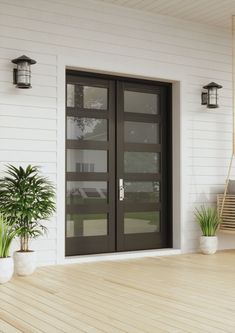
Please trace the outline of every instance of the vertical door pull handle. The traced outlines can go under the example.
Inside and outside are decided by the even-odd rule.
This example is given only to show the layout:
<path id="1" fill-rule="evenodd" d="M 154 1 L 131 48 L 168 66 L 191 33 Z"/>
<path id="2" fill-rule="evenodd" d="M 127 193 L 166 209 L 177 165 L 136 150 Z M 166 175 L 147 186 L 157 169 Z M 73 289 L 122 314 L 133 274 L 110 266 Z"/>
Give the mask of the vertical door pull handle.
<path id="1" fill-rule="evenodd" d="M 124 200 L 125 192 L 123 179 L 119 179 L 119 200 L 122 201 Z"/>

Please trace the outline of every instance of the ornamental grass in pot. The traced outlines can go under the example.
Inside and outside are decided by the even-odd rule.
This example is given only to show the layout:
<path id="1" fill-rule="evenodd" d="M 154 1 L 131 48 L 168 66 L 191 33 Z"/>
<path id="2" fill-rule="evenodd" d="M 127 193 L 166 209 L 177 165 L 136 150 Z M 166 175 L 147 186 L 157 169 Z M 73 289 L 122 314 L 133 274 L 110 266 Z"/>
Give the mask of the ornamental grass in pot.
<path id="1" fill-rule="evenodd" d="M 221 220 L 216 209 L 214 208 L 201 206 L 199 210 L 196 207 L 195 217 L 196 221 L 199 225 L 201 229 L 202 233 L 202 235 L 200 238 L 200 249 L 203 254 L 213 254 L 217 251 L 218 243 L 218 239 L 216 235 L 216 230 L 217 232 Z"/>
<path id="2" fill-rule="evenodd" d="M 3 215 L 0 215 L 0 284 L 2 284 L 8 282 L 12 277 L 14 271 L 13 258 L 9 256 L 10 248 L 11 244 L 13 240 L 17 235 L 18 231 L 14 229 L 14 227 L 9 225 L 6 219 Z"/>
<path id="3" fill-rule="evenodd" d="M 48 179 L 40 175 L 38 167 L 29 165 L 25 169 L 21 167 L 18 168 L 12 165 L 7 165 L 6 176 L 0 180 L 0 211 L 5 215 L 6 215 L 10 224 L 18 233 L 20 240 L 20 250 L 15 252 L 13 256 L 15 267 L 15 272 L 20 275 L 28 275 L 33 273 L 36 267 L 36 254 L 29 246 L 30 240 L 44 234 L 48 230 L 41 221 L 46 220 L 52 216 L 55 211 L 55 194 L 54 187 Z"/>

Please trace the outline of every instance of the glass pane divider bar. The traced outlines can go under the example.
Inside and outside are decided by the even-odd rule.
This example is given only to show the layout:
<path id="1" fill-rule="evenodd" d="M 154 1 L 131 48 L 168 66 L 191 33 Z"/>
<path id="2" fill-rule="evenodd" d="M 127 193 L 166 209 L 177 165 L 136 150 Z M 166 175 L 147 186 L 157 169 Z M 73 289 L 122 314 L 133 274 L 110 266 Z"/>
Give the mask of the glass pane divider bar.
<path id="1" fill-rule="evenodd" d="M 152 173 L 147 174 L 141 173 L 125 173 L 123 178 L 125 182 L 126 181 L 161 181 L 161 173 L 156 173 L 152 174 Z"/>
<path id="2" fill-rule="evenodd" d="M 143 143 L 124 143 L 124 150 L 128 152 L 152 152 L 157 153 L 161 152 L 162 148 L 161 144 Z"/>
<path id="3" fill-rule="evenodd" d="M 104 142 L 88 140 L 67 140 L 66 143 L 66 148 L 71 149 L 83 149 L 100 150 L 109 150 L 110 148 L 109 142 Z"/>
<path id="4" fill-rule="evenodd" d="M 73 172 L 67 172 L 66 176 L 66 180 L 69 181 L 108 181 L 109 179 L 110 178 L 108 173 L 102 173 L 80 172 L 81 173 Z"/>
<path id="5" fill-rule="evenodd" d="M 125 112 L 124 115 L 124 121 L 132 121 L 139 122 L 156 123 L 161 123 L 162 120 L 161 115 L 159 115 L 144 114 L 129 112 Z"/>
<path id="6" fill-rule="evenodd" d="M 109 205 L 108 204 L 104 205 L 95 205 L 91 204 L 93 205 L 80 205 L 72 206 L 66 205 L 66 212 L 69 214 L 73 214 L 80 213 L 78 214 L 89 213 L 109 213 L 110 211 Z"/>
<path id="7" fill-rule="evenodd" d="M 161 203 L 157 203 L 151 204 L 145 203 L 139 204 L 138 202 L 138 206 L 135 204 L 125 204 L 124 206 L 125 212 L 133 212 L 156 211 L 161 211 Z"/>
<path id="8" fill-rule="evenodd" d="M 77 107 L 67 107 L 67 113 L 66 111 L 67 116 L 79 117 L 92 118 L 102 119 L 106 119 L 110 118 L 109 111 L 105 111 L 97 109 L 84 109 Z"/>
<path id="9" fill-rule="evenodd" d="M 82 74 L 78 76 L 67 74 L 67 78 L 66 76 L 67 82 L 69 84 L 76 84 L 80 86 L 86 86 L 93 87 L 108 88 L 106 79 L 98 78 L 97 79 L 93 77 L 89 78 L 86 73 L 86 76 L 83 76 Z"/>

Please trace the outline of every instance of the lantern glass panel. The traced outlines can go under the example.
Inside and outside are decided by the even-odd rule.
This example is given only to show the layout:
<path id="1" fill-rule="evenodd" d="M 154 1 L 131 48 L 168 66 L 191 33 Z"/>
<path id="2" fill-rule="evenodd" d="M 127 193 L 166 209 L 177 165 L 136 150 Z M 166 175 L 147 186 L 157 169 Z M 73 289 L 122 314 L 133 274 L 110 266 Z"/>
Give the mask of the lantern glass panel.
<path id="1" fill-rule="evenodd" d="M 213 87 L 215 88 L 210 88 L 208 92 L 208 104 L 211 105 L 215 105 L 216 107 L 217 103 L 217 88 Z"/>
<path id="2" fill-rule="evenodd" d="M 17 66 L 17 85 L 19 86 L 21 85 L 26 86 L 30 86 L 31 81 L 31 77 L 30 64 L 27 62 L 19 62 Z"/>

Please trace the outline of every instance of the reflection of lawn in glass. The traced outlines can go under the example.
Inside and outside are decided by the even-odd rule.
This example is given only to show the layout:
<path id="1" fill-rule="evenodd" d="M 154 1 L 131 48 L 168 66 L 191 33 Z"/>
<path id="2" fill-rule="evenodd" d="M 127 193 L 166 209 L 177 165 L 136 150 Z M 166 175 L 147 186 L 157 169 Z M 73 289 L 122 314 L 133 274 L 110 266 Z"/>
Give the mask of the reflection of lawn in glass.
<path id="1" fill-rule="evenodd" d="M 69 233 L 70 237 L 75 236 L 97 236 L 106 235 L 107 233 L 107 215 L 105 214 L 79 214 L 69 215 L 68 213 L 68 219 L 66 220 L 71 222 L 67 224 L 70 225 L 70 230 Z M 72 223 L 73 226 L 71 226 Z M 72 227 L 73 230 L 71 230 Z"/>
<path id="2" fill-rule="evenodd" d="M 77 214 L 72 215 L 68 214 L 68 219 L 67 217 L 69 231 L 67 230 L 68 237 L 79 236 L 99 236 L 108 234 L 107 219 L 107 215 L 98 213 L 96 214 Z M 159 212 L 149 211 L 151 212 L 137 212 L 125 213 L 124 230 L 124 234 L 144 233 L 159 232 L 160 230 Z"/>
<path id="3" fill-rule="evenodd" d="M 145 233 L 158 232 L 160 231 L 159 214 L 158 212 L 133 212 L 129 213 L 126 213 L 125 216 L 124 227 L 124 231 L 126 234 L 135 233 Z"/>
<path id="4" fill-rule="evenodd" d="M 135 202 L 150 202 L 154 203 L 155 202 L 159 202 L 159 194 L 157 193 L 139 192 L 127 192 L 125 193 L 125 197 L 128 201 Z"/>

